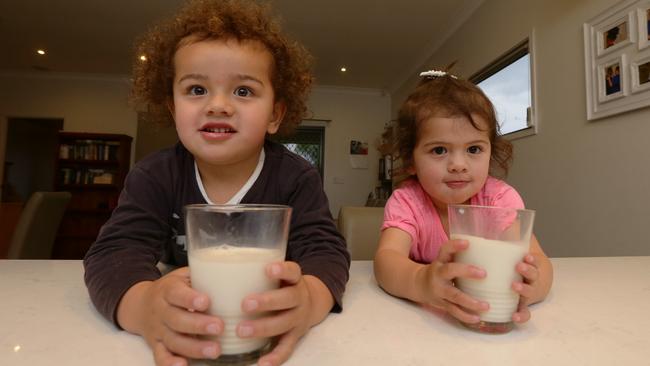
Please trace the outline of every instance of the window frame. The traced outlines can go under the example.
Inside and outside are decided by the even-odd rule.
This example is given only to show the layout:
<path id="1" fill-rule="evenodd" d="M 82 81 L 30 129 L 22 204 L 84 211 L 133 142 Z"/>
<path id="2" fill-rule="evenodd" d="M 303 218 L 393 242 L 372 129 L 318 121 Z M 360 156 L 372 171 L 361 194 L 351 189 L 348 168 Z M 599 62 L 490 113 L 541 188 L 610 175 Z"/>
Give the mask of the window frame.
<path id="1" fill-rule="evenodd" d="M 537 119 L 536 96 L 535 88 L 536 84 L 533 39 L 533 32 L 530 35 L 503 54 L 471 76 L 468 80 L 477 85 L 515 62 L 528 53 L 529 59 L 530 91 L 530 106 L 528 119 L 526 128 L 508 133 L 503 135 L 503 137 L 512 140 L 537 134 L 539 129 L 539 124 Z"/>

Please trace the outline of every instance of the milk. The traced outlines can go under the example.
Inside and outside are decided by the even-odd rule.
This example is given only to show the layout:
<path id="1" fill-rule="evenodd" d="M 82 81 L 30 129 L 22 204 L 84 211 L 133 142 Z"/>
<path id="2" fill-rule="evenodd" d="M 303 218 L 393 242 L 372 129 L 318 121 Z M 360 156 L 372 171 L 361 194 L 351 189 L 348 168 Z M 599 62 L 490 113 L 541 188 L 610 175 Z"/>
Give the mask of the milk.
<path id="1" fill-rule="evenodd" d="M 506 323 L 512 321 L 512 314 L 516 311 L 520 296 L 511 287 L 512 283 L 522 279 L 515 269 L 516 264 L 522 261 L 528 251 L 529 243 L 519 242 L 511 242 L 496 240 L 490 240 L 475 236 L 454 234 L 451 239 L 463 239 L 469 241 L 469 247 L 465 250 L 455 254 L 455 262 L 471 264 L 485 269 L 487 276 L 482 279 L 472 279 L 460 278 L 456 280 L 456 284 L 461 290 L 474 298 L 488 302 L 491 310 L 479 314 L 482 321 L 501 323 Z"/>
<path id="2" fill-rule="evenodd" d="M 241 310 L 241 304 L 244 297 L 253 293 L 259 293 L 279 287 L 279 282 L 268 278 L 265 273 L 265 267 L 270 263 L 284 260 L 285 252 L 279 249 L 236 247 L 228 245 L 190 250 L 188 257 L 190 267 L 192 287 L 201 292 L 207 294 L 211 301 L 209 313 L 220 317 L 224 322 L 225 326 L 223 334 L 216 338 L 222 347 L 222 354 L 227 355 L 247 353 L 257 350 L 265 346 L 270 341 L 266 338 L 241 339 L 236 334 L 236 327 L 239 322 L 245 319 L 254 319 L 264 315 L 250 316 L 245 316 Z"/>

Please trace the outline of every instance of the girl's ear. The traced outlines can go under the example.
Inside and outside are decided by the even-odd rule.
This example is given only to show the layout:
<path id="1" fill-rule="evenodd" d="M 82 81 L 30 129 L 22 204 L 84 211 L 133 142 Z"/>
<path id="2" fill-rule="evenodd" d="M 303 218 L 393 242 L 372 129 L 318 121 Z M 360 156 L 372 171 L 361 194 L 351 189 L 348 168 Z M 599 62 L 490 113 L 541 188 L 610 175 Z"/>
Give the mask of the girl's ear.
<path id="1" fill-rule="evenodd" d="M 286 112 L 286 103 L 279 101 L 274 104 L 273 111 L 271 115 L 271 119 L 267 127 L 267 134 L 275 134 L 278 130 L 282 122 Z"/>

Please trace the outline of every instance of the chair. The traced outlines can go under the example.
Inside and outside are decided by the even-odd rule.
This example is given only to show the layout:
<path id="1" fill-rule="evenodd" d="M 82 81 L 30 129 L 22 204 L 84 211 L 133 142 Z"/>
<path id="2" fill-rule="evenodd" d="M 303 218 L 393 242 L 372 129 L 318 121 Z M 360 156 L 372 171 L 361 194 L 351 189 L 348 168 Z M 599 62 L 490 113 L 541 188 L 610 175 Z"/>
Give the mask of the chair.
<path id="1" fill-rule="evenodd" d="M 366 207 L 344 206 L 339 210 L 338 220 L 338 226 L 339 230 L 346 240 L 349 252 L 352 260 L 373 260 L 380 236 L 384 210 L 383 207 Z"/>
<path id="2" fill-rule="evenodd" d="M 71 192 L 34 192 L 30 197 L 21 213 L 20 218 L 14 232 L 10 243 L 8 255 L 9 259 L 50 259 L 57 231 L 67 206 L 71 198 Z"/>

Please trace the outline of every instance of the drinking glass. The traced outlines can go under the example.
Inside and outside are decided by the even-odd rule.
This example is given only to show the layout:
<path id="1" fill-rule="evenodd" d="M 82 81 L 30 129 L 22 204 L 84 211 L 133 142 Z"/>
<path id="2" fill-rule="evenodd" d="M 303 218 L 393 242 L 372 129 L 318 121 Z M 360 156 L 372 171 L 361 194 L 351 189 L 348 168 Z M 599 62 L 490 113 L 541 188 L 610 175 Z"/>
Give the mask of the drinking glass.
<path id="1" fill-rule="evenodd" d="M 221 205 L 198 204 L 185 206 L 185 219 L 191 282 L 193 288 L 207 295 L 210 299 L 210 307 L 208 312 L 221 318 L 225 326 L 222 335 L 214 338 L 221 344 L 222 354 L 216 361 L 202 361 L 211 364 L 249 364 L 255 361 L 270 348 L 270 338 L 239 338 L 236 334 L 236 326 L 242 320 L 259 318 L 265 314 L 245 315 L 241 309 L 242 300 L 245 296 L 278 288 L 279 282 L 268 278 L 264 267 L 273 262 L 282 262 L 285 258 L 291 211 L 291 207 L 279 205 L 251 205 L 247 204 Z"/>
<path id="2" fill-rule="evenodd" d="M 451 239 L 464 239 L 469 241 L 469 248 L 455 254 L 454 261 L 477 266 L 486 270 L 486 277 L 481 279 L 458 278 L 455 283 L 459 289 L 476 299 L 488 302 L 490 306 L 488 311 L 479 313 L 480 322 L 476 324 L 463 324 L 468 327 L 485 333 L 506 333 L 513 329 L 512 315 L 517 309 L 519 301 L 519 294 L 512 290 L 512 282 L 523 280 L 515 268 L 528 252 L 535 214 L 533 210 L 466 205 L 448 205 L 449 230 Z"/>

